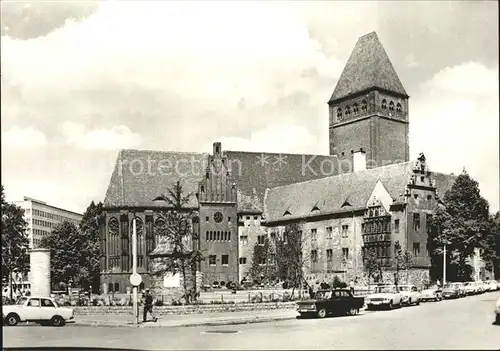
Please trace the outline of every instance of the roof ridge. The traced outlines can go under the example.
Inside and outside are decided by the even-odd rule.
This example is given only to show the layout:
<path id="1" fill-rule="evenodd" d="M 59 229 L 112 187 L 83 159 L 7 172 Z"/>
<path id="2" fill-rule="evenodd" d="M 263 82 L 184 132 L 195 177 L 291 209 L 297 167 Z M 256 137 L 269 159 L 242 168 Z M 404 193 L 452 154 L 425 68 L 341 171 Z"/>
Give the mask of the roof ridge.
<path id="1" fill-rule="evenodd" d="M 294 153 L 273 152 L 257 151 L 246 151 L 228 150 L 223 151 L 226 152 L 236 153 L 255 154 L 264 154 L 269 155 L 273 154 L 286 155 L 292 155 L 296 156 L 300 155 L 307 156 L 312 156 L 331 157 L 336 158 L 339 156 L 333 155 L 320 154 Z"/>
<path id="2" fill-rule="evenodd" d="M 120 152 L 153 152 L 166 153 L 183 154 L 187 154 L 206 155 L 210 155 L 210 153 L 206 152 L 196 152 L 184 151 L 164 150 L 141 149 L 120 149 Z"/>
<path id="3" fill-rule="evenodd" d="M 389 167 L 394 167 L 395 169 L 398 165 L 400 167 L 403 165 L 412 163 L 414 161 L 405 161 L 407 162 L 402 162 L 400 163 L 387 165 L 374 168 L 361 170 L 356 172 L 351 172 L 343 173 L 336 175 L 329 176 L 321 178 L 313 179 L 301 182 L 292 183 L 287 185 L 275 186 L 277 187 L 270 188 L 270 190 L 278 189 L 286 187 L 293 185 L 303 184 L 317 182 L 324 181 L 327 179 L 332 179 L 338 177 L 347 176 L 351 176 L 354 174 L 362 174 L 368 172 L 372 172 L 376 170 L 385 169 L 389 169 Z"/>

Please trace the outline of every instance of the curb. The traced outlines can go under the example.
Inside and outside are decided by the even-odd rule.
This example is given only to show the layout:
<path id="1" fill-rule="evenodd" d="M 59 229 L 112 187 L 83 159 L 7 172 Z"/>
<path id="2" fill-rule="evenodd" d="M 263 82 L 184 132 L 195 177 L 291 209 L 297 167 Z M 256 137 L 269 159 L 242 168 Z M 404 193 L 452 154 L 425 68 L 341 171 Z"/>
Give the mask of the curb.
<path id="1" fill-rule="evenodd" d="M 280 321 L 291 320 L 296 319 L 296 316 L 281 316 L 279 317 L 268 317 L 249 319 L 227 320 L 212 321 L 206 322 L 183 323 L 168 325 L 163 325 L 159 323 L 149 322 L 145 323 L 141 323 L 137 325 L 130 322 L 125 323 L 115 322 L 106 322 L 84 321 L 71 323 L 71 325 L 80 326 L 102 327 L 119 328 L 127 327 L 130 328 L 164 328 L 187 327 L 214 326 L 235 325 L 250 324 Z"/>

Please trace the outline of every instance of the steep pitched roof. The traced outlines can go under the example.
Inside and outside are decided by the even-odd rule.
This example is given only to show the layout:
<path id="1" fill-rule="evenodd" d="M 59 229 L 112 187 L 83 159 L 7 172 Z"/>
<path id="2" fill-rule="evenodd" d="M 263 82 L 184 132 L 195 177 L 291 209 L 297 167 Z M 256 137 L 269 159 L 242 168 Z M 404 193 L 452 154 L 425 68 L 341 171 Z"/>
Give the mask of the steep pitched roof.
<path id="1" fill-rule="evenodd" d="M 230 151 L 224 152 L 228 159 L 228 164 L 231 170 L 231 179 L 237 184 L 238 192 L 238 211 L 264 211 L 264 196 L 266 189 L 314 179 L 322 178 L 339 174 L 337 156 L 319 155 L 287 154 L 231 151 Z"/>
<path id="2" fill-rule="evenodd" d="M 387 54 L 375 32 L 372 32 L 359 38 L 354 48 L 338 81 L 330 100 L 331 101 L 371 88 L 382 88 L 406 96 L 408 96 Z"/>
<path id="3" fill-rule="evenodd" d="M 140 150 L 121 150 L 118 155 L 114 170 L 109 183 L 104 202 L 105 207 L 143 206 L 148 207 L 164 206 L 164 204 L 157 204 L 151 200 L 168 191 L 177 181 L 181 181 L 185 195 L 189 195 L 188 207 L 197 207 L 197 200 L 194 194 L 197 192 L 198 182 L 204 177 L 209 154 L 197 153 Z"/>
<path id="4" fill-rule="evenodd" d="M 310 209 L 318 202 L 323 204 L 319 213 L 327 213 L 347 211 L 365 208 L 375 186 L 379 180 L 395 202 L 404 201 L 403 194 L 413 172 L 414 161 L 407 162 L 324 178 L 273 188 L 268 190 L 265 201 L 266 205 L 266 221 L 274 221 L 284 219 L 283 213 L 287 208 L 294 217 L 305 217 L 310 215 Z M 456 177 L 451 175 L 433 172 L 431 176 L 434 181 L 439 195 L 443 197 L 445 192 L 451 187 Z M 347 201 L 349 205 L 342 207 Z"/>

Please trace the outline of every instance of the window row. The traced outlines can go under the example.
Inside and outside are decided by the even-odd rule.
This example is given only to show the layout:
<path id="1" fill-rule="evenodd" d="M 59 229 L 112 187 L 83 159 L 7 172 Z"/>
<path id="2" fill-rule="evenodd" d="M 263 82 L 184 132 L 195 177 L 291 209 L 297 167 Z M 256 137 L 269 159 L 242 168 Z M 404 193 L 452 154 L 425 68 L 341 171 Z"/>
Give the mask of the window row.
<path id="1" fill-rule="evenodd" d="M 79 223 L 79 221 L 72 218 L 43 211 L 37 209 L 33 209 L 33 216 L 37 216 L 46 218 L 56 220 L 60 222 L 67 220 L 75 223 Z"/>
<path id="2" fill-rule="evenodd" d="M 362 233 L 366 233 L 368 234 L 375 233 L 379 233 L 390 232 L 391 230 L 391 225 L 390 221 L 372 221 L 374 222 L 370 222 L 362 223 Z"/>
<path id="3" fill-rule="evenodd" d="M 217 256 L 215 255 L 209 255 L 209 264 L 210 266 L 214 266 L 217 265 Z M 228 265 L 229 263 L 229 255 L 221 255 L 221 264 L 224 265 Z"/>
<path id="4" fill-rule="evenodd" d="M 389 243 L 385 243 L 385 244 L 370 246 L 365 246 L 363 249 L 363 256 L 367 259 L 370 255 L 374 258 L 390 258 L 391 256 L 391 244 Z"/>
<path id="5" fill-rule="evenodd" d="M 33 235 L 36 236 L 42 236 L 42 237 L 50 234 L 50 231 L 43 230 L 37 229 L 33 229 Z"/>
<path id="6" fill-rule="evenodd" d="M 365 211 L 365 217 L 375 217 L 384 216 L 387 214 L 380 208 L 371 208 Z"/>
<path id="7" fill-rule="evenodd" d="M 318 250 L 311 250 L 310 254 L 310 258 L 312 263 L 316 263 L 319 261 Z M 342 261 L 346 262 L 349 258 L 349 248 L 344 247 L 343 249 L 342 247 Z M 326 261 L 329 262 L 333 262 L 333 249 L 327 249 L 326 252 Z"/>
<path id="8" fill-rule="evenodd" d="M 55 227 L 57 223 L 54 223 L 42 220 L 34 219 L 33 220 L 33 224 L 35 225 L 42 226 L 46 227 L 51 228 Z"/>
<path id="9" fill-rule="evenodd" d="M 206 231 L 206 241 L 231 241 L 231 232 L 229 231 Z"/>
<path id="10" fill-rule="evenodd" d="M 361 112 L 364 113 L 367 111 L 367 103 L 364 99 L 361 103 L 361 107 L 357 104 L 359 103 L 354 103 L 352 107 L 352 112 L 351 110 L 351 106 L 347 105 L 343 111 L 343 109 L 339 107 L 337 110 L 337 116 L 338 120 L 342 120 L 343 118 L 343 114 L 345 114 L 345 117 L 350 117 L 352 113 L 354 115 L 358 115 L 361 108 Z"/>
<path id="11" fill-rule="evenodd" d="M 381 105 L 382 109 L 387 109 L 387 107 L 390 111 L 394 111 L 395 108 L 397 113 L 402 111 L 402 106 L 399 102 L 395 105 L 393 101 L 390 101 L 389 104 L 388 104 L 386 99 L 383 99 Z"/>
<path id="12" fill-rule="evenodd" d="M 223 217 L 219 216 L 220 212 L 217 212 L 214 216 L 214 222 L 219 223 L 221 223 L 223 221 Z M 206 216 L 205 219 L 207 223 L 210 222 L 210 217 L 208 216 Z M 229 223 L 231 222 L 231 218 L 229 215 L 227 218 L 227 223 Z"/>

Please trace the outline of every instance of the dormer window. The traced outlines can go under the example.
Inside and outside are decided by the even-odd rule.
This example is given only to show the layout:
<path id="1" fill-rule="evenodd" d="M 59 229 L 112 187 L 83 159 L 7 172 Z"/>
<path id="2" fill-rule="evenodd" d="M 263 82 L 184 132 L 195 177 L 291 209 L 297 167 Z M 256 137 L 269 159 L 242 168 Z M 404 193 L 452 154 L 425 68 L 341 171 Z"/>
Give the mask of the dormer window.
<path id="1" fill-rule="evenodd" d="M 396 111 L 398 112 L 402 112 L 402 107 L 400 103 L 397 103 L 396 107 Z"/>
<path id="2" fill-rule="evenodd" d="M 291 214 L 288 210 L 284 212 L 283 216 L 291 215 Z"/>
<path id="3" fill-rule="evenodd" d="M 359 107 L 357 103 L 356 102 L 353 106 L 353 114 L 356 115 L 359 113 Z"/>
<path id="4" fill-rule="evenodd" d="M 394 110 L 394 103 L 391 101 L 389 104 L 389 110 L 392 111 Z"/>
<path id="5" fill-rule="evenodd" d="M 349 117 L 351 113 L 350 107 L 349 105 L 345 107 L 345 113 L 346 117 Z"/>
<path id="6" fill-rule="evenodd" d="M 343 109 L 339 108 L 337 110 L 337 116 L 338 120 L 342 120 L 342 110 Z"/>
<path id="7" fill-rule="evenodd" d="M 209 179 L 209 173 L 207 171 L 206 175 L 206 179 Z"/>
<path id="8" fill-rule="evenodd" d="M 383 108 L 381 109 L 386 109 L 387 107 L 387 102 L 384 98 L 382 101 L 381 107 Z"/>
<path id="9" fill-rule="evenodd" d="M 311 212 L 317 211 L 321 211 L 320 210 L 316 205 L 312 208 Z"/>
<path id="10" fill-rule="evenodd" d="M 361 104 L 361 108 L 362 112 L 366 112 L 367 110 L 367 104 L 366 100 L 363 100 Z"/>

